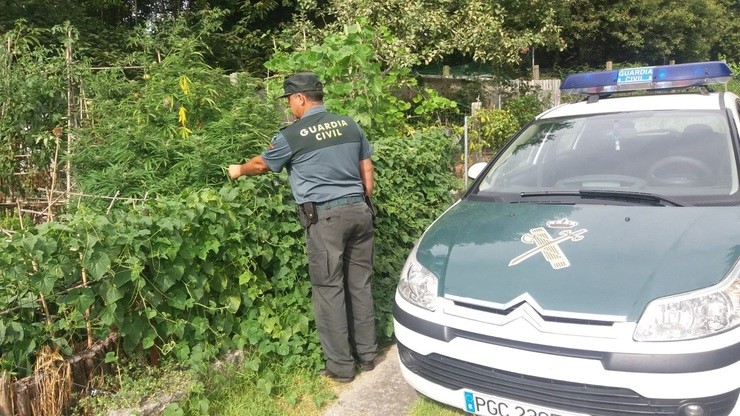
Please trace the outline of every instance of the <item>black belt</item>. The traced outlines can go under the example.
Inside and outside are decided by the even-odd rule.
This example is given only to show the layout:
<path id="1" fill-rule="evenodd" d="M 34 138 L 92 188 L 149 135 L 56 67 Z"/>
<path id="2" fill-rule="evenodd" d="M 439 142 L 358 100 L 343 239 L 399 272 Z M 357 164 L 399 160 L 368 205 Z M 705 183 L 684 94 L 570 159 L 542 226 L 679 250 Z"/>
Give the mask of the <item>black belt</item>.
<path id="1" fill-rule="evenodd" d="M 349 204 L 363 202 L 365 200 L 363 195 L 350 195 L 339 198 L 315 204 L 317 211 L 327 210 L 332 208 Z"/>

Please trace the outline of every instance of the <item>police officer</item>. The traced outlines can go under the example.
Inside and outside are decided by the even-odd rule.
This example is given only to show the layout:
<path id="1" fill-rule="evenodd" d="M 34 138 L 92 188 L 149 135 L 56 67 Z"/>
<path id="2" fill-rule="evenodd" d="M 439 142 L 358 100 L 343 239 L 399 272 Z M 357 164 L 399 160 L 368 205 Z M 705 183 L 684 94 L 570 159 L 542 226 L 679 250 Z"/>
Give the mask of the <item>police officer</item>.
<path id="1" fill-rule="evenodd" d="M 280 171 L 286 167 L 294 197 L 300 208 L 299 213 L 305 232 L 312 292 L 312 300 L 318 333 L 326 359 L 323 375 L 340 382 L 352 382 L 355 374 L 354 348 L 360 367 L 365 371 L 372 371 L 377 353 L 374 306 L 371 288 L 371 274 L 373 266 L 374 237 L 371 205 L 367 202 L 374 188 L 374 173 L 371 158 L 373 150 L 363 131 L 354 120 L 349 117 L 328 112 L 323 105 L 323 85 L 314 73 L 305 72 L 292 75 L 283 82 L 284 94 L 291 111 L 298 120 L 283 129 L 273 138 L 270 148 L 243 164 L 229 165 L 228 172 L 231 179 Z"/>

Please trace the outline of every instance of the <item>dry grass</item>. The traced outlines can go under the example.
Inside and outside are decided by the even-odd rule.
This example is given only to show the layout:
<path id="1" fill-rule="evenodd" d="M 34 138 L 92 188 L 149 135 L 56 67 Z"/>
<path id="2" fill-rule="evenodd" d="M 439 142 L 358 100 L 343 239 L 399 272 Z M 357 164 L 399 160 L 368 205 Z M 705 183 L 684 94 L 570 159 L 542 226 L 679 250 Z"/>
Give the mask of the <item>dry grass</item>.
<path id="1" fill-rule="evenodd" d="M 36 377 L 34 385 L 37 392 L 37 398 L 31 404 L 34 414 L 38 415 L 53 416 L 62 416 L 71 399 L 72 386 L 71 371 L 70 365 L 57 350 L 52 350 L 49 346 L 44 346 L 38 355 L 35 367 L 35 371 Z"/>

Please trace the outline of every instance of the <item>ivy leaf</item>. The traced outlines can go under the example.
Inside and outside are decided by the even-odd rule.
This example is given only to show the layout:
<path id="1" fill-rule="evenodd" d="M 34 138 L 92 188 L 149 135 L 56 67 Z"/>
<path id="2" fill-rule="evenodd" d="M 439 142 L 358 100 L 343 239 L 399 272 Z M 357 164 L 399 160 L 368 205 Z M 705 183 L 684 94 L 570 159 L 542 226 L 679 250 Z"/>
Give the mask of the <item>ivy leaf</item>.
<path id="1" fill-rule="evenodd" d="M 239 284 L 240 286 L 245 285 L 256 280 L 256 276 L 249 270 L 245 270 L 242 274 L 239 275 Z"/>
<path id="2" fill-rule="evenodd" d="M 265 378 L 260 378 L 257 383 L 257 387 L 262 390 L 269 395 L 271 393 L 273 386 L 273 382 L 269 380 L 263 379 Z"/>
<path id="3" fill-rule="evenodd" d="M 113 325 L 116 321 L 116 314 L 117 304 L 113 303 L 103 308 L 98 317 L 101 325 L 109 327 Z"/>
<path id="4" fill-rule="evenodd" d="M 41 293 L 44 294 L 49 294 L 53 292 L 57 279 L 53 276 L 45 274 L 35 274 L 32 280 L 33 287 Z"/>
<path id="5" fill-rule="evenodd" d="M 101 279 L 111 268 L 111 261 L 108 255 L 104 252 L 95 251 L 91 254 L 89 260 L 83 263 L 83 267 L 85 267 L 89 273 L 92 279 L 97 280 Z"/>
<path id="6" fill-rule="evenodd" d="M 298 395 L 296 391 L 290 391 L 285 397 L 285 399 L 287 402 L 293 406 L 297 405 Z"/>
<path id="7" fill-rule="evenodd" d="M 282 343 L 277 347 L 276 352 L 281 356 L 286 356 L 290 353 L 290 349 L 288 345 L 284 343 Z"/>
<path id="8" fill-rule="evenodd" d="M 22 242 L 24 250 L 27 252 L 33 252 L 34 248 L 35 245 L 38 240 L 36 236 L 32 234 L 28 234 L 23 238 L 23 242 Z"/>
<path id="9" fill-rule="evenodd" d="M 89 288 L 77 288 L 72 290 L 71 290 L 67 297 L 71 299 L 70 305 L 74 307 L 76 310 L 81 311 L 87 310 L 90 306 L 94 304 L 95 300 L 95 295 L 93 291 Z"/>
<path id="10" fill-rule="evenodd" d="M 187 294 L 181 289 L 173 290 L 169 295 L 167 299 L 167 304 L 174 308 L 181 310 L 185 310 L 189 305 Z"/>
<path id="11" fill-rule="evenodd" d="M 16 340 L 23 340 L 24 338 L 25 332 L 23 326 L 18 322 L 15 321 L 10 323 L 10 332 Z"/>
<path id="12" fill-rule="evenodd" d="M 124 296 L 121 290 L 115 285 L 111 285 L 108 289 L 105 295 L 106 304 L 111 305 L 115 304 L 118 300 L 122 299 Z"/>
<path id="13" fill-rule="evenodd" d="M 142 341 L 142 346 L 144 349 L 148 349 L 154 346 L 154 339 L 150 337 L 145 337 Z"/>
<path id="14" fill-rule="evenodd" d="M 223 300 L 224 306 L 231 314 L 235 314 L 239 308 L 241 304 L 241 300 L 240 296 L 236 295 L 228 295 Z"/>

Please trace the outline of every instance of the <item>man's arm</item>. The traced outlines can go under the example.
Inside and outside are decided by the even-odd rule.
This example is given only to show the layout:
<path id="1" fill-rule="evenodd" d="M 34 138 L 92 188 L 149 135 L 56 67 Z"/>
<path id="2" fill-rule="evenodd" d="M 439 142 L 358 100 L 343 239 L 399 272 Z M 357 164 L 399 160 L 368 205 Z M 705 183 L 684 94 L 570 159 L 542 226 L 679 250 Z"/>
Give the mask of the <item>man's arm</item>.
<path id="1" fill-rule="evenodd" d="M 259 155 L 252 158 L 244 164 L 233 164 L 228 166 L 228 173 L 231 179 L 236 179 L 243 175 L 252 176 L 264 174 L 268 173 L 270 171 L 268 166 L 265 162 L 261 155 Z"/>
<path id="2" fill-rule="evenodd" d="M 365 196 L 371 196 L 374 186 L 374 170 L 371 158 L 367 157 L 369 158 L 364 159 L 359 162 L 359 168 L 360 176 L 365 192 Z"/>

